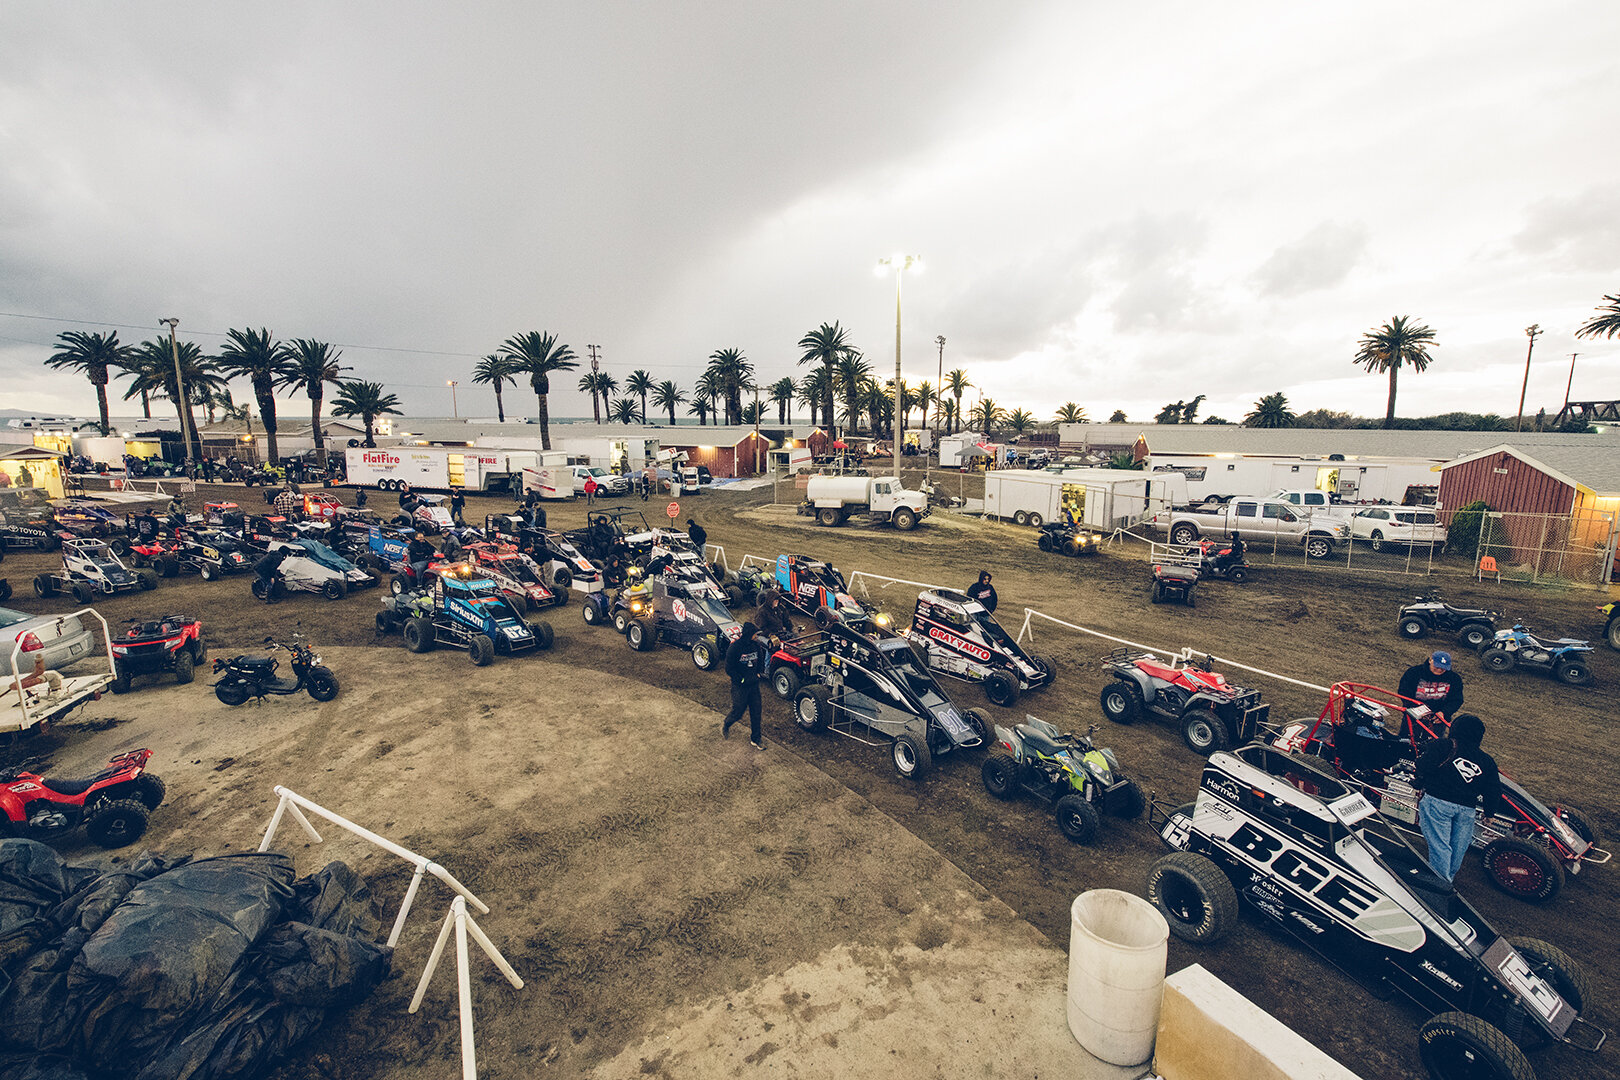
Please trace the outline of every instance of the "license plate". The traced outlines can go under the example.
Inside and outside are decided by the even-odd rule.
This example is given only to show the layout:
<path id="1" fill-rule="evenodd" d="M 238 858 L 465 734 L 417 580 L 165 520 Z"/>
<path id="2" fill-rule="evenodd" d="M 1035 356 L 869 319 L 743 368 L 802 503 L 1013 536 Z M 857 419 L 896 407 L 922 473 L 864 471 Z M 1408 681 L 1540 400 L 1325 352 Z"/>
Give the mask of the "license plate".
<path id="1" fill-rule="evenodd" d="M 72 644 L 70 647 L 70 656 L 76 656 L 83 652 L 84 645 L 80 644 Z"/>

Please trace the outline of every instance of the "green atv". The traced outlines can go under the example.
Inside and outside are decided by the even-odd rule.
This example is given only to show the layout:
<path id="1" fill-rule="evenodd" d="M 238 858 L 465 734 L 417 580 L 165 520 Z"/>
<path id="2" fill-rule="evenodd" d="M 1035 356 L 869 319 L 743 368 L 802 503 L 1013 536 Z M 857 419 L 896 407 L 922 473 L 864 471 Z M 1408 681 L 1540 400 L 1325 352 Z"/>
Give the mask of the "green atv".
<path id="1" fill-rule="evenodd" d="M 1146 802 L 1138 786 L 1123 774 L 1111 749 L 1096 749 L 1090 737 L 1098 728 L 1093 723 L 1084 736 L 1060 732 L 1054 725 L 1028 715 L 1025 722 L 1011 729 L 995 725 L 996 742 L 981 768 L 982 781 L 991 795 L 1007 800 L 1022 792 L 1029 794 L 1054 807 L 1059 830 L 1074 843 L 1088 843 L 1099 828 L 1102 811 L 1127 820 L 1141 815 Z"/>

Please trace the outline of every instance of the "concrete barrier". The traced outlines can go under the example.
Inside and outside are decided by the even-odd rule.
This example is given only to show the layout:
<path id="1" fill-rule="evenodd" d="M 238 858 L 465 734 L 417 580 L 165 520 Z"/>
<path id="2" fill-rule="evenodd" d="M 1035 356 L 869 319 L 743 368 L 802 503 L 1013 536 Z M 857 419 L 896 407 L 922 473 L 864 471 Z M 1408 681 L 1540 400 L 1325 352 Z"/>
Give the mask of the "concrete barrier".
<path id="1" fill-rule="evenodd" d="M 1165 980 L 1153 1069 L 1164 1080 L 1343 1080 L 1358 1080 L 1356 1075 L 1197 964 L 1172 974 Z"/>

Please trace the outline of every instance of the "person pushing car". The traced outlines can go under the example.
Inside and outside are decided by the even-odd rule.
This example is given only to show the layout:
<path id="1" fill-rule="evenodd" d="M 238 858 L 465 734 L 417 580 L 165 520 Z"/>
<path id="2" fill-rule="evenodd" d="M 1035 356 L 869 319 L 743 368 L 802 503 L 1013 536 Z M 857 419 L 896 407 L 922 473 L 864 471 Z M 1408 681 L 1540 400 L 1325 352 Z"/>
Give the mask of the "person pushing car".
<path id="1" fill-rule="evenodd" d="M 1452 670 L 1452 657 L 1447 651 L 1434 651 L 1427 661 L 1414 665 L 1403 674 L 1398 686 L 1398 692 L 1401 697 L 1420 702 L 1435 712 L 1440 720 L 1447 720 L 1456 715 L 1464 700 L 1463 685 L 1460 676 Z"/>
<path id="2" fill-rule="evenodd" d="M 287 546 L 277 544 L 255 563 L 254 570 L 257 579 L 263 583 L 265 603 L 274 603 L 276 599 L 276 584 L 281 575 L 280 567 L 283 561 L 292 553 Z"/>
<path id="3" fill-rule="evenodd" d="M 722 727 L 722 737 L 729 737 L 729 728 L 740 720 L 745 709 L 749 714 L 751 726 L 751 744 L 757 750 L 764 750 L 761 726 L 761 704 L 760 676 L 764 669 L 767 645 L 756 624 L 750 620 L 743 624 L 739 636 L 728 648 L 725 663 L 726 671 L 731 680 L 731 709 L 724 719 Z"/>
<path id="4" fill-rule="evenodd" d="M 1447 737 L 1434 740 L 1420 755 L 1416 768 L 1418 784 L 1424 790 L 1418 806 L 1420 827 L 1428 847 L 1428 862 L 1435 873 L 1449 882 L 1453 881 L 1471 844 L 1476 824 L 1476 808 L 1482 807 L 1488 817 L 1499 812 L 1503 803 L 1498 768 L 1493 758 L 1480 749 L 1485 727 L 1479 717 L 1464 713 L 1451 722 Z"/>

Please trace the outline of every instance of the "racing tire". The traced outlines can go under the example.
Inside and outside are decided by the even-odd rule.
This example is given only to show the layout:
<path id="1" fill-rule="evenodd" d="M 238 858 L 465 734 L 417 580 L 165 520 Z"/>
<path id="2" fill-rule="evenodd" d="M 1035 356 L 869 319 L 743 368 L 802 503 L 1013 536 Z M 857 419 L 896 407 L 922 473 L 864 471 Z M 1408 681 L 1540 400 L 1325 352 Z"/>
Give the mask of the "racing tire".
<path id="1" fill-rule="evenodd" d="M 404 643 L 408 651 L 416 653 L 425 653 L 433 649 L 435 638 L 435 630 L 432 620 L 426 617 L 417 616 L 406 620 L 403 630 Z"/>
<path id="2" fill-rule="evenodd" d="M 166 796 L 166 785 L 161 778 L 153 774 L 144 772 L 132 782 L 133 795 L 150 810 L 155 810 L 162 804 Z"/>
<path id="3" fill-rule="evenodd" d="M 318 666 L 311 669 L 307 677 L 306 686 L 307 691 L 314 700 L 321 702 L 330 702 L 339 694 L 339 683 L 334 673 L 324 666 Z"/>
<path id="4" fill-rule="evenodd" d="M 801 682 L 797 668 L 788 663 L 781 663 L 774 666 L 769 674 L 772 689 L 781 700 L 793 700 L 800 688 Z"/>
<path id="5" fill-rule="evenodd" d="M 375 617 L 375 627 L 378 634 L 386 635 L 391 634 L 394 628 L 393 621 L 386 612 L 379 611 Z"/>
<path id="6" fill-rule="evenodd" d="M 715 643 L 705 638 L 693 644 L 690 651 L 691 657 L 694 665 L 698 670 L 707 672 L 715 669 L 717 665 L 717 651 Z"/>
<path id="7" fill-rule="evenodd" d="M 109 551 L 114 555 L 120 558 L 128 554 L 128 544 L 126 540 L 121 538 L 110 538 L 107 542 Z"/>
<path id="8" fill-rule="evenodd" d="M 495 657 L 495 643 L 488 635 L 480 633 L 472 636 L 469 642 L 468 649 L 469 658 L 473 665 L 481 667 L 490 665 Z"/>
<path id="9" fill-rule="evenodd" d="M 199 566 L 199 572 L 202 580 L 211 582 L 218 579 L 220 575 L 220 571 L 212 564 L 207 562 L 202 562 Z"/>
<path id="10" fill-rule="evenodd" d="M 573 582 L 573 578 L 569 569 L 565 567 L 559 567 L 553 572 L 551 583 L 557 589 L 565 590 L 571 587 Z"/>
<path id="11" fill-rule="evenodd" d="M 1014 524 L 1020 526 L 1025 526 L 1029 524 L 1029 516 L 1027 512 L 1021 510 L 1014 512 L 1013 519 Z"/>
<path id="12" fill-rule="evenodd" d="M 1212 709 L 1190 709 L 1183 713 L 1181 720 L 1181 732 L 1184 743 L 1194 752 L 1206 757 L 1216 752 L 1228 749 L 1228 733 L 1224 724 Z"/>
<path id="13" fill-rule="evenodd" d="M 821 732 L 827 728 L 832 718 L 833 707 L 831 690 L 818 684 L 802 688 L 794 699 L 793 711 L 794 720 L 798 727 L 807 732 Z"/>
<path id="14" fill-rule="evenodd" d="M 263 600 L 267 599 L 267 592 L 265 584 L 262 579 L 256 577 L 250 584 L 250 590 L 252 594 L 256 599 Z"/>
<path id="15" fill-rule="evenodd" d="M 137 799 L 106 799 L 98 803 L 87 815 L 85 823 L 86 835 L 99 846 L 110 849 L 124 847 L 137 842 L 145 833 L 148 827 L 149 813 L 146 805 Z"/>
<path id="16" fill-rule="evenodd" d="M 1030 658 L 1036 668 L 1045 675 L 1045 685 L 1049 687 L 1055 684 L 1055 678 L 1057 670 L 1055 659 L 1050 656 L 1043 654 L 1032 654 Z"/>
<path id="17" fill-rule="evenodd" d="M 44 575 L 34 577 L 33 586 L 37 595 L 42 598 L 48 598 L 56 591 L 54 580 Z"/>
<path id="18" fill-rule="evenodd" d="M 72 586 L 72 594 L 77 602 L 82 605 L 87 606 L 91 603 L 95 595 L 94 589 L 83 583 L 74 583 Z"/>
<path id="19" fill-rule="evenodd" d="M 1043 532 L 1038 539 L 1038 546 L 1041 551 L 1049 553 L 1053 551 L 1053 543 L 1050 534 Z"/>
<path id="20" fill-rule="evenodd" d="M 1205 856 L 1190 852 L 1175 852 L 1162 857 L 1153 864 L 1147 876 L 1146 897 L 1165 917 L 1172 934 L 1185 941 L 1196 944 L 1213 944 L 1225 935 L 1238 918 L 1238 899 L 1231 882 L 1215 863 Z"/>
<path id="21" fill-rule="evenodd" d="M 1171 531 L 1169 539 L 1171 543 L 1179 545 L 1190 545 L 1197 542 L 1199 538 L 1199 531 L 1195 526 L 1183 524 L 1176 527 Z"/>
<path id="22" fill-rule="evenodd" d="M 1494 638 L 1494 629 L 1487 623 L 1467 623 L 1458 629 L 1457 636 L 1460 643 L 1469 649 L 1477 652 Z"/>
<path id="23" fill-rule="evenodd" d="M 909 508 L 902 507 L 895 510 L 890 519 L 898 530 L 908 532 L 916 528 L 918 521 L 917 513 Z"/>
<path id="24" fill-rule="evenodd" d="M 190 653 L 182 649 L 175 656 L 173 664 L 173 671 L 176 683 L 180 685 L 190 684 L 195 679 L 195 663 Z"/>
<path id="25" fill-rule="evenodd" d="M 348 593 L 347 582 L 341 579 L 333 578 L 323 583 L 321 592 L 328 600 L 339 600 L 345 598 Z"/>
<path id="26" fill-rule="evenodd" d="M 842 515 L 839 509 L 829 507 L 818 510 L 817 517 L 819 524 L 825 527 L 836 527 L 842 523 Z"/>
<path id="27" fill-rule="evenodd" d="M 1013 706 L 1019 697 L 1020 689 L 1018 681 L 1005 671 L 995 671 L 987 675 L 982 684 L 986 697 L 992 704 L 1006 708 Z"/>
<path id="28" fill-rule="evenodd" d="M 627 612 L 622 610 L 615 613 L 613 619 L 613 624 L 614 628 L 619 634 L 623 635 L 627 634 L 630 625 L 633 620 Z"/>
<path id="29" fill-rule="evenodd" d="M 1438 1014 L 1421 1026 L 1419 1034 L 1420 1057 L 1430 1076 L 1436 1080 L 1535 1080 L 1535 1073 L 1523 1052 L 1499 1029 L 1486 1021 L 1467 1013 L 1454 1011 Z"/>
<path id="30" fill-rule="evenodd" d="M 1559 948 L 1539 939 L 1525 937 L 1509 936 L 1507 942 L 1529 961 L 1536 973 L 1553 986 L 1564 1000 L 1573 1006 L 1578 1013 L 1584 1013 L 1596 1003 L 1596 996 L 1589 976 L 1584 967 Z"/>
<path id="31" fill-rule="evenodd" d="M 1125 820 L 1134 820 L 1141 816 L 1146 806 L 1146 800 L 1139 786 L 1133 781 L 1126 781 L 1125 785 L 1108 794 L 1105 800 L 1104 810 L 1112 816 Z"/>
<path id="32" fill-rule="evenodd" d="M 1248 579 L 1248 572 L 1246 568 L 1242 567 L 1233 567 L 1228 572 L 1226 576 L 1232 582 L 1238 584 L 1244 584 Z"/>
<path id="33" fill-rule="evenodd" d="M 895 737 L 891 747 L 891 756 L 897 772 L 902 778 L 913 780 L 920 779 L 932 766 L 932 755 L 925 740 L 911 734 L 903 732 Z"/>
<path id="34" fill-rule="evenodd" d="M 1555 897 L 1564 885 L 1565 872 L 1561 863 L 1544 845 L 1513 837 L 1503 837 L 1486 846 L 1481 857 L 1486 876 L 1499 890 L 1518 899 L 1533 903 L 1545 902 Z"/>
<path id="35" fill-rule="evenodd" d="M 1092 840 L 1100 827 L 1100 813 L 1082 794 L 1070 794 L 1059 799 L 1053 808 L 1058 827 L 1065 837 L 1074 843 L 1085 844 Z"/>
<path id="36" fill-rule="evenodd" d="M 219 683 L 215 684 L 216 698 L 223 704 L 234 707 L 244 704 L 250 697 L 249 691 L 241 682 L 233 677 Z"/>
<path id="37" fill-rule="evenodd" d="M 1009 800 L 1017 794 L 1019 763 L 1008 753 L 999 749 L 992 752 L 981 765 L 981 779 L 987 792 L 997 799 Z"/>
<path id="38" fill-rule="evenodd" d="M 635 620 L 630 623 L 626 633 L 626 639 L 631 649 L 638 652 L 650 652 L 656 645 L 656 634 L 650 632 L 646 624 L 640 620 Z"/>
<path id="39" fill-rule="evenodd" d="M 1565 661 L 1554 668 L 1553 675 L 1554 679 L 1566 685 L 1575 686 L 1584 686 L 1589 684 L 1594 680 L 1590 667 L 1582 661 Z"/>
<path id="40" fill-rule="evenodd" d="M 581 607 L 582 618 L 585 624 L 591 626 L 599 625 L 604 619 L 604 615 L 597 603 L 588 596 Z"/>
<path id="41" fill-rule="evenodd" d="M 1506 673 L 1512 670 L 1517 662 L 1513 653 L 1499 646 L 1492 646 L 1482 651 L 1480 655 L 1481 665 L 1485 670 L 1495 673 Z"/>
<path id="42" fill-rule="evenodd" d="M 149 570 L 139 570 L 136 574 L 139 589 L 143 591 L 149 591 L 157 587 L 158 581 L 157 575 Z"/>
<path id="43" fill-rule="evenodd" d="M 543 651 L 551 649 L 555 641 L 555 633 L 549 622 L 539 621 L 529 622 L 529 628 L 536 638 L 538 648 Z"/>
<path id="44" fill-rule="evenodd" d="M 172 557 L 161 557 L 154 564 L 156 570 L 160 577 L 171 578 L 178 576 L 179 570 L 179 561 Z"/>
<path id="45" fill-rule="evenodd" d="M 0 580 L 0 604 L 12 598 L 12 587 L 8 581 Z"/>
<path id="46" fill-rule="evenodd" d="M 132 676 L 116 667 L 114 677 L 109 686 L 111 692 L 118 695 L 128 693 L 132 687 Z"/>
<path id="47" fill-rule="evenodd" d="M 1555 806 L 1555 813 L 1583 839 L 1593 846 L 1601 846 L 1603 839 L 1601 832 L 1592 824 L 1590 818 L 1580 810 L 1567 804 Z"/>
<path id="48" fill-rule="evenodd" d="M 734 584 L 725 585 L 726 600 L 727 606 L 734 610 L 741 607 L 749 606 L 747 599 L 742 589 Z"/>
<path id="49" fill-rule="evenodd" d="M 975 709 L 967 709 L 962 712 L 963 721 L 980 740 L 978 748 L 982 749 L 991 745 L 992 740 L 990 727 L 982 713 Z"/>
<path id="50" fill-rule="evenodd" d="M 1135 684 L 1116 679 L 1104 687 L 1100 695 L 1100 704 L 1105 717 L 1116 723 L 1130 725 L 1140 718 L 1143 708 L 1141 691 Z"/>

